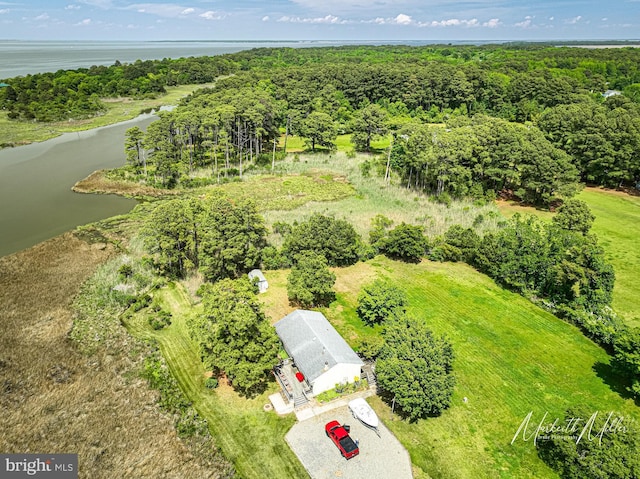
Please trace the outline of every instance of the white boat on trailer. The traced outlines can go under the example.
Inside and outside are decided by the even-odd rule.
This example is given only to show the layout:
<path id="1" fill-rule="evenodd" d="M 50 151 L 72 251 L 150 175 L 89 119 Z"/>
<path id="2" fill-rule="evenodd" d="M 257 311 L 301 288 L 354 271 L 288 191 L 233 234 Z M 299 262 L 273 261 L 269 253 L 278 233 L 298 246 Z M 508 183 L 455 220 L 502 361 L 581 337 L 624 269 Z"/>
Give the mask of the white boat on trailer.
<path id="1" fill-rule="evenodd" d="M 365 425 L 375 430 L 379 434 L 378 428 L 379 424 L 379 420 L 375 412 L 363 398 L 358 398 L 349 402 L 348 406 L 354 417 L 360 420 Z"/>

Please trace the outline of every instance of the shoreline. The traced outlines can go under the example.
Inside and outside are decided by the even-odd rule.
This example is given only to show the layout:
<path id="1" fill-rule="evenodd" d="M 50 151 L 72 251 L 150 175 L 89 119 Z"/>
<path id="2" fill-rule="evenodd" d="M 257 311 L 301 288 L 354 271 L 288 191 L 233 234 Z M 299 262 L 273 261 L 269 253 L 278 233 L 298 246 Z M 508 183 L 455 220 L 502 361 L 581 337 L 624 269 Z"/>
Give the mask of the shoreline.
<path id="1" fill-rule="evenodd" d="M 181 190 L 173 190 L 159 189 L 149 186 L 142 185 L 137 183 L 121 180 L 111 180 L 106 177 L 106 170 L 96 170 L 86 177 L 75 183 L 71 189 L 74 193 L 85 194 L 115 195 L 138 200 L 144 200 L 150 198 L 156 199 L 167 196 L 176 196 L 180 194 Z"/>
<path id="2" fill-rule="evenodd" d="M 37 123 L 9 120 L 6 112 L 0 111 L 0 152 L 16 149 L 57 139 L 66 135 L 80 135 L 128 122 L 139 121 L 157 116 L 155 112 L 172 109 L 184 97 L 199 89 L 212 87 L 215 83 L 211 83 L 184 85 L 167 88 L 167 93 L 157 98 L 138 100 L 127 98 L 104 98 L 100 100 L 108 107 L 106 113 L 86 119 L 65 121 L 52 123 Z"/>

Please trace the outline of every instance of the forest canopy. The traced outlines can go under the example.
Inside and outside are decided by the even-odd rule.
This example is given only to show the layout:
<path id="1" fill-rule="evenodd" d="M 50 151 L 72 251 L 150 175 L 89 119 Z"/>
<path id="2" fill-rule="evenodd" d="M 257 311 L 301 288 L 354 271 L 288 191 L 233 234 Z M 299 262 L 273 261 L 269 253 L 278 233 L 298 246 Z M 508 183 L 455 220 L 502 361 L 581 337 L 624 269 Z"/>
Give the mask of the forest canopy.
<path id="1" fill-rule="evenodd" d="M 113 97 L 147 97 L 161 94 L 167 86 L 217 81 L 212 89 L 202 89 L 184 100 L 177 111 L 167 114 L 144 135 L 128 139 L 129 158 L 134 166 L 162 187 L 173 187 L 196 167 L 211 166 L 212 176 L 241 176 L 250 165 L 269 161 L 268 152 L 276 149 L 279 136 L 300 135 L 311 149 L 334 150 L 337 134 L 350 134 L 354 149 L 372 152 L 371 141 L 384 136 L 393 138 L 393 170 L 411 188 L 418 188 L 437 195 L 488 197 L 504 192 L 526 202 L 549 205 L 558 198 L 570 198 L 581 182 L 610 186 L 635 186 L 640 180 L 640 49 L 589 49 L 558 47 L 541 44 L 506 44 L 478 46 L 350 46 L 323 48 L 262 48 L 222 56 L 141 61 L 5 79 L 9 86 L 0 90 L 0 106 L 14 120 L 55 121 L 99 115 L 105 110 L 103 99 Z"/>

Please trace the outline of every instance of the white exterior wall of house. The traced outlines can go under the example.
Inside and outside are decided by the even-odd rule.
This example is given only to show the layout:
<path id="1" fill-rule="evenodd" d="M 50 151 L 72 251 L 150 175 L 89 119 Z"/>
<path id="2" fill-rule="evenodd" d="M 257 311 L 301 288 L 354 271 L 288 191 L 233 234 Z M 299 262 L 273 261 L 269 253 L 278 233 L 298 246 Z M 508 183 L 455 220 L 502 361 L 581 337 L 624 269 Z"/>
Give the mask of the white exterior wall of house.
<path id="1" fill-rule="evenodd" d="M 336 384 L 347 382 L 352 383 L 356 378 L 360 380 L 361 366 L 358 364 L 351 364 L 339 363 L 334 366 L 314 380 L 312 384 L 313 396 L 317 395 L 321 393 L 335 388 Z"/>

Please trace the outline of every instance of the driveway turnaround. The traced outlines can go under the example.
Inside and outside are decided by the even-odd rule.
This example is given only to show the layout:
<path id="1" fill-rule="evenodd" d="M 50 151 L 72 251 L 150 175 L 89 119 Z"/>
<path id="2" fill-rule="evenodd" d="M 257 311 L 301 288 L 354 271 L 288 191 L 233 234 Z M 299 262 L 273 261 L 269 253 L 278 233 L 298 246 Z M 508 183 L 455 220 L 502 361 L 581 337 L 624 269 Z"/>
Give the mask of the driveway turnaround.
<path id="1" fill-rule="evenodd" d="M 286 436 L 287 441 L 313 479 L 333 479 L 338 478 L 361 479 L 412 479 L 410 458 L 407 452 L 391 432 L 381 423 L 379 429 L 380 437 L 372 430 L 362 424 L 358 419 L 354 418 L 346 406 L 324 413 L 295 424 Z M 350 436 L 359 443 L 360 454 L 347 461 L 343 458 L 335 444 L 325 434 L 324 425 L 332 420 L 336 420 L 350 426 Z"/>

